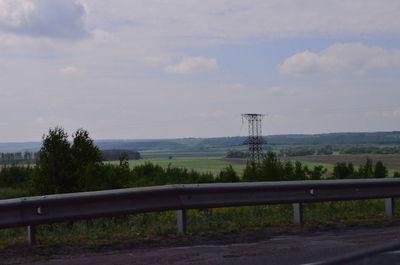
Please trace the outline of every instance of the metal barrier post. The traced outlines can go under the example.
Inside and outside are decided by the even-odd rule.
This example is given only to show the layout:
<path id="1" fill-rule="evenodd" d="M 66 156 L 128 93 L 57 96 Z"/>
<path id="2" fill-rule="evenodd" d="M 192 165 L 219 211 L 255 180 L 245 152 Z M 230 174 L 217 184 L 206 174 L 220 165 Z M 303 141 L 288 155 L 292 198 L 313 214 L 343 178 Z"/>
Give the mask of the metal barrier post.
<path id="1" fill-rule="evenodd" d="M 303 213 L 302 208 L 303 208 L 301 203 L 293 203 L 293 211 L 294 223 L 300 225 L 304 224 L 303 223 Z"/>
<path id="2" fill-rule="evenodd" d="M 36 244 L 36 227 L 32 225 L 28 226 L 27 228 L 28 244 L 31 245 L 31 246 Z"/>
<path id="3" fill-rule="evenodd" d="M 183 210 L 178 210 L 176 211 L 177 221 L 177 232 L 180 233 L 186 233 L 187 231 L 187 210 L 185 209 L 181 209 Z"/>
<path id="4" fill-rule="evenodd" d="M 394 198 L 385 198 L 385 215 L 388 217 L 393 217 L 394 215 Z"/>

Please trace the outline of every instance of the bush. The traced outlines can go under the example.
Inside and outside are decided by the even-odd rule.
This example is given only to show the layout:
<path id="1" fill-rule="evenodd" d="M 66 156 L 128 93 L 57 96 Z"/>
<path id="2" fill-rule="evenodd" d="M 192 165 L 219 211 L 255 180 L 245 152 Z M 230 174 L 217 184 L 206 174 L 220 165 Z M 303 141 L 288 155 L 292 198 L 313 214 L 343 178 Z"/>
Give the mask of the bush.
<path id="1" fill-rule="evenodd" d="M 223 183 L 240 182 L 240 178 L 238 176 L 236 172 L 233 168 L 232 165 L 229 165 L 219 173 L 218 177 L 215 180 L 215 182 Z"/>
<path id="2" fill-rule="evenodd" d="M 312 169 L 314 170 L 309 170 L 307 166 L 303 166 L 301 162 L 297 161 L 293 164 L 293 162 L 289 161 L 283 162 L 277 158 L 276 153 L 268 152 L 259 165 L 255 163 L 248 164 L 245 169 L 243 175 L 243 181 L 253 182 L 254 181 L 285 181 L 302 180 L 317 179 L 321 179 L 322 175 L 326 172 L 326 169 L 321 166 L 317 166 Z"/>
<path id="3" fill-rule="evenodd" d="M 87 172 L 96 168 L 96 165 L 101 165 L 102 158 L 99 149 L 93 144 L 93 140 L 89 136 L 89 132 L 79 128 L 73 136 L 73 144 L 71 145 L 68 140 L 68 135 L 61 126 L 54 129 L 50 129 L 48 135 L 43 135 L 43 145 L 39 152 L 36 169 L 32 183 L 32 190 L 34 194 L 45 194 L 62 193 L 80 191 L 85 189 L 79 185 L 84 181 L 80 180 L 81 176 L 89 174 Z"/>

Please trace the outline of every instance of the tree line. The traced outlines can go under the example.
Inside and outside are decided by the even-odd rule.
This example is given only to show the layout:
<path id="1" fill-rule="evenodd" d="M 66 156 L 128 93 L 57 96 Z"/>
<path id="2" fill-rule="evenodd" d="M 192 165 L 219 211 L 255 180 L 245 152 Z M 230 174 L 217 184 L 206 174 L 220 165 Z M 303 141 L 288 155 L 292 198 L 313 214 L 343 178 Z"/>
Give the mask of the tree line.
<path id="1" fill-rule="evenodd" d="M 34 164 L 37 156 L 38 156 L 38 153 L 36 152 L 5 152 L 0 153 L 0 165 L 7 165 L 26 164 Z"/>
<path id="2" fill-rule="evenodd" d="M 243 175 L 239 176 L 232 166 L 225 167 L 216 177 L 210 173 L 201 173 L 191 170 L 169 166 L 165 168 L 148 162 L 130 169 L 127 153 L 121 153 L 118 164 L 104 163 L 101 152 L 94 144 L 87 131 L 82 129 L 77 130 L 72 136 L 73 141 L 69 143 L 67 134 L 61 126 L 54 129 L 50 129 L 48 134 L 43 136 L 43 144 L 39 152 L 35 166 L 8 165 L 0 168 L 0 187 L 10 187 L 30 190 L 30 195 L 37 195 L 86 191 L 171 184 L 212 183 L 270 181 L 315 180 L 330 178 L 342 179 L 351 178 L 388 177 L 387 168 L 379 160 L 376 164 L 368 158 L 366 163 L 357 169 L 350 163 L 336 163 L 332 176 L 326 176 L 327 169 L 322 166 L 309 167 L 298 161 L 294 162 L 285 160 L 280 160 L 274 152 L 268 152 L 259 163 L 250 163 L 245 167 Z"/>
<path id="3" fill-rule="evenodd" d="M 370 178 L 384 178 L 388 177 L 388 171 L 385 165 L 380 161 L 378 161 L 375 164 L 371 158 L 367 158 L 365 164 L 361 165 L 357 168 L 351 163 L 341 162 L 336 163 L 334 167 L 333 173 L 333 177 L 337 179 Z M 398 177 L 400 176 L 398 172 L 395 172 L 393 177 Z"/>

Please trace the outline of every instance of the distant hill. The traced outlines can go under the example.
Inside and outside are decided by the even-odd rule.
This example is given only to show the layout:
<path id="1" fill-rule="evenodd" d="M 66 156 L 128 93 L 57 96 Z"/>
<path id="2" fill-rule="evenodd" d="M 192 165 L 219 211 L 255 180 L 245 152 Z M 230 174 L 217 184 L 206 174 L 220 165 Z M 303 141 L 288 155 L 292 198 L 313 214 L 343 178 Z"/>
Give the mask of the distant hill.
<path id="1" fill-rule="evenodd" d="M 95 144 L 102 150 L 119 149 L 143 151 L 144 150 L 205 150 L 211 148 L 233 148 L 236 146 L 241 146 L 247 137 L 217 137 L 215 138 L 192 138 L 170 139 L 140 140 L 95 140 Z M 271 145 L 323 145 L 346 144 L 350 145 L 365 144 L 388 145 L 400 145 L 400 131 L 393 131 L 391 132 L 364 132 L 342 133 L 314 134 L 273 135 L 264 137 L 267 143 Z M 26 142 L 24 143 L 0 143 L 0 152 L 23 152 L 28 151 L 30 152 L 39 150 L 41 146 L 41 142 Z"/>
<path id="2" fill-rule="evenodd" d="M 38 151 L 41 147 L 42 143 L 40 142 L 21 142 L 19 143 L 0 143 L 0 153 L 15 152 L 34 152 Z"/>

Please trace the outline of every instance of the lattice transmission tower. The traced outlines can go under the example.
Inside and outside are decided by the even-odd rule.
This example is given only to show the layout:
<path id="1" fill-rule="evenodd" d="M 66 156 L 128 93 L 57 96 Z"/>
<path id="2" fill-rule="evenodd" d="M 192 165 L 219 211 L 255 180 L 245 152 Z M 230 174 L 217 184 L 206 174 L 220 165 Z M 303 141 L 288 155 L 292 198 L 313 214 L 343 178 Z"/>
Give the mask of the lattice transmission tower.
<path id="1" fill-rule="evenodd" d="M 259 164 L 262 157 L 264 156 L 263 151 L 263 144 L 266 143 L 262 136 L 262 120 L 266 114 L 255 114 L 249 113 L 247 114 L 242 114 L 242 122 L 247 119 L 248 125 L 248 130 L 249 134 L 248 139 L 243 143 L 248 145 L 248 153 L 249 151 L 247 163 L 254 163 Z"/>

